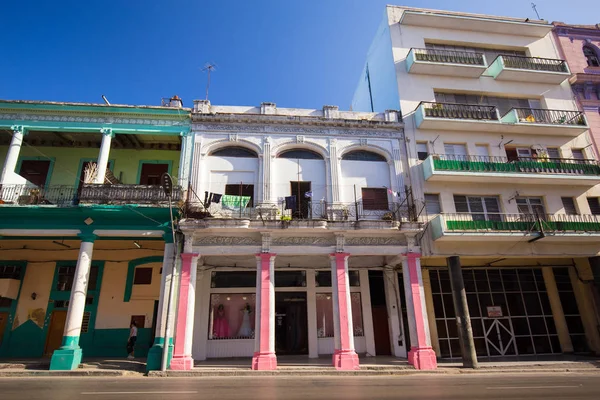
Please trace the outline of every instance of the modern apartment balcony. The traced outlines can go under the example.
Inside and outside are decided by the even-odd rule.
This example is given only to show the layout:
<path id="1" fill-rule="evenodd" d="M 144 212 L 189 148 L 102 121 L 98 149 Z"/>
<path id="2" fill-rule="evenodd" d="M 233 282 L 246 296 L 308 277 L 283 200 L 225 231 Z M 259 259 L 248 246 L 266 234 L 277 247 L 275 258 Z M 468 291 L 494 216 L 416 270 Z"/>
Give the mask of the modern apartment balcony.
<path id="1" fill-rule="evenodd" d="M 587 160 L 556 158 L 527 158 L 521 157 L 514 161 L 504 157 L 464 156 L 442 155 L 430 155 L 423 163 L 424 180 L 431 182 L 455 182 L 478 183 L 536 184 L 593 186 L 600 183 L 600 164 L 595 160 Z"/>
<path id="2" fill-rule="evenodd" d="M 487 70 L 487 73 L 497 80 L 514 81 L 519 81 L 531 83 L 540 83 L 559 84 L 570 77 L 571 74 L 567 64 L 564 60 L 509 55 L 499 55 L 490 65 Z"/>
<path id="3" fill-rule="evenodd" d="M 579 111 L 557 110 L 522 108 L 514 108 L 509 111 L 501 118 L 501 122 L 505 125 L 505 131 L 513 133 L 526 134 L 557 135 L 576 137 L 589 129 L 584 113 Z"/>
<path id="4" fill-rule="evenodd" d="M 496 106 L 464 104 L 425 102 L 421 102 L 415 112 L 416 124 L 418 129 L 430 129 L 468 131 L 495 132 L 499 132 L 503 129 Z"/>
<path id="5" fill-rule="evenodd" d="M 62 185 L 42 187 L 38 187 L 31 185 L 3 185 L 0 189 L 0 204 L 4 206 L 42 206 L 67 207 L 81 205 L 142 205 L 163 207 L 169 204 L 162 188 L 157 185 L 97 184 L 85 184 L 79 188 L 69 185 Z M 174 187 L 173 196 L 174 203 L 182 199 L 182 190 L 178 187 Z"/>
<path id="6" fill-rule="evenodd" d="M 484 53 L 441 50 L 412 48 L 408 54 L 407 59 L 407 70 L 409 73 L 422 74 L 477 78 L 488 68 Z"/>
<path id="7" fill-rule="evenodd" d="M 545 214 L 541 215 L 523 214 L 456 213 L 452 214 L 440 214 L 431 221 L 434 240 L 447 241 L 483 241 L 487 240 L 500 241 L 522 241 L 524 236 L 530 236 L 529 240 L 554 241 L 600 241 L 600 216 L 594 215 L 585 215 Z"/>

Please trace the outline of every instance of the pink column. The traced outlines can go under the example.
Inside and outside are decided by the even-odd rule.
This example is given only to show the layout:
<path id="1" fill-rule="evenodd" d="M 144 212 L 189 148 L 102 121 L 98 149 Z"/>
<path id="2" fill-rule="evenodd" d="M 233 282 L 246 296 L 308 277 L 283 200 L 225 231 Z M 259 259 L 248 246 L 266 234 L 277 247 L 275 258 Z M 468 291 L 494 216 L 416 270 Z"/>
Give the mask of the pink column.
<path id="1" fill-rule="evenodd" d="M 198 253 L 183 253 L 181 256 L 182 262 L 178 305 L 177 312 L 175 334 L 175 343 L 173 355 L 170 366 L 171 370 L 191 370 L 195 364 L 191 354 L 192 346 L 194 317 L 196 273 Z"/>
<path id="2" fill-rule="evenodd" d="M 416 369 L 429 370 L 437 368 L 437 362 L 435 353 L 431 346 L 428 321 L 424 294 L 420 262 L 420 253 L 408 252 L 402 262 L 404 282 L 411 343 L 411 348 L 408 354 L 408 360 Z"/>
<path id="3" fill-rule="evenodd" d="M 349 253 L 334 253 L 330 255 L 332 272 L 333 309 L 334 325 L 335 347 L 333 358 L 333 365 L 338 370 L 356 370 L 360 369 L 358 356 L 355 351 L 354 345 L 352 315 L 350 297 L 350 292 L 348 272 L 348 261 Z"/>
<path id="4" fill-rule="evenodd" d="M 275 304 L 274 281 L 274 266 L 275 254 L 271 253 L 261 253 L 256 255 L 257 267 L 256 301 L 255 314 L 255 350 L 252 362 L 252 370 L 275 370 L 277 367 L 277 361 L 275 353 Z"/>

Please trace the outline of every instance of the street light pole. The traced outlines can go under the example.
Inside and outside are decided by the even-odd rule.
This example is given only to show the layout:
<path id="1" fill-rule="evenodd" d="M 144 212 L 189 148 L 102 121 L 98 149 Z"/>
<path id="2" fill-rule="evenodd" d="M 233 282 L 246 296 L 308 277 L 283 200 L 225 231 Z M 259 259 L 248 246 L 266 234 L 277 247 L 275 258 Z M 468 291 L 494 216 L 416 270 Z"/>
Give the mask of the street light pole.
<path id="1" fill-rule="evenodd" d="M 161 364 L 161 371 L 166 371 L 168 362 L 168 357 L 170 342 L 169 340 L 171 335 L 170 327 L 171 323 L 171 309 L 174 299 L 176 266 L 177 260 L 178 246 L 176 239 L 172 210 L 172 204 L 173 184 L 171 176 L 167 173 L 163 173 L 161 177 L 162 186 L 169 203 L 169 211 L 172 235 L 174 244 L 173 259 L 171 271 L 171 278 L 169 290 L 169 294 L 167 300 L 167 312 L 165 322 L 164 343 Z"/>

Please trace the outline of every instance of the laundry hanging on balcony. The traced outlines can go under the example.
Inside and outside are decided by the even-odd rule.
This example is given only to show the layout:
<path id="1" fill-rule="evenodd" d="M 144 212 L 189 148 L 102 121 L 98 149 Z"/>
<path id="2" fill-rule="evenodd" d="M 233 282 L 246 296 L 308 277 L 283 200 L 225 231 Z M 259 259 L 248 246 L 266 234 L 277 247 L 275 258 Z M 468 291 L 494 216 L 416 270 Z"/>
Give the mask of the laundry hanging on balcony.
<path id="1" fill-rule="evenodd" d="M 222 204 L 222 209 L 234 210 L 238 210 L 246 208 L 250 201 L 250 196 L 221 195 L 220 199 Z M 214 200 L 214 195 L 213 198 Z"/>
<path id="2" fill-rule="evenodd" d="M 296 196 L 294 195 L 290 196 L 285 197 L 285 207 L 286 211 L 288 209 L 295 210 L 296 208 Z"/>
<path id="3" fill-rule="evenodd" d="M 205 192 L 204 203 L 206 208 L 210 207 L 211 204 L 214 203 L 218 204 L 222 198 L 222 194 L 214 193 L 206 191 Z"/>

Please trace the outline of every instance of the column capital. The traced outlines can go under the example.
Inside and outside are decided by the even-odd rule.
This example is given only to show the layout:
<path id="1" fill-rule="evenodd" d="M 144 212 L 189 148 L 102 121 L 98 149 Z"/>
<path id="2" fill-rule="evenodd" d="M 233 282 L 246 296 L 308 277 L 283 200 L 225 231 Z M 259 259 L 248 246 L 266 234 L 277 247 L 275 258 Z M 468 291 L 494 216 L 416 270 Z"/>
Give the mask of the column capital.
<path id="1" fill-rule="evenodd" d="M 22 125 L 12 125 L 10 129 L 14 132 L 18 132 L 24 135 L 28 134 L 27 133 L 27 129 Z"/>
<path id="2" fill-rule="evenodd" d="M 192 134 L 191 130 L 187 130 L 185 131 L 181 131 L 179 134 L 180 137 L 191 137 L 192 135 Z"/>
<path id="3" fill-rule="evenodd" d="M 100 132 L 103 136 L 107 136 L 113 138 L 114 138 L 115 135 L 112 128 L 102 128 L 101 127 Z"/>
<path id="4" fill-rule="evenodd" d="M 199 253 L 181 253 L 180 255 L 182 260 L 185 261 L 190 261 L 194 258 L 195 258 L 199 257 Z"/>
<path id="5" fill-rule="evenodd" d="M 80 241 L 85 242 L 94 243 L 98 236 L 92 233 L 81 233 L 77 236 L 82 240 Z"/>
<path id="6" fill-rule="evenodd" d="M 256 259 L 259 260 L 263 260 L 268 259 L 270 260 L 276 257 L 276 254 L 274 253 L 267 252 L 265 253 L 260 253 L 256 254 Z"/>

